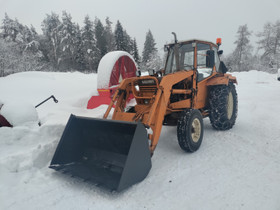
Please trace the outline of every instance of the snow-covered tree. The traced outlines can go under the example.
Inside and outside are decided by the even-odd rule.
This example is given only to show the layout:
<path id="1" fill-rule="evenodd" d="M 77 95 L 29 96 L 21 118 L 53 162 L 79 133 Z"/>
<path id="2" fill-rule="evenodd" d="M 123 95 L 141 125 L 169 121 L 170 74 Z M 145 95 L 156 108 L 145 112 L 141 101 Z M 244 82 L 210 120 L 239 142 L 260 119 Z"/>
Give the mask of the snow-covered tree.
<path id="1" fill-rule="evenodd" d="M 18 52 L 16 47 L 16 43 L 10 42 L 5 41 L 4 39 L 0 38 L 0 77 L 2 77 L 14 72 L 15 72 L 16 68 L 16 62 L 20 54 Z"/>
<path id="2" fill-rule="evenodd" d="M 115 49 L 115 39 L 114 35 L 112 31 L 112 23 L 109 18 L 108 16 L 105 21 L 106 21 L 105 29 L 105 33 L 106 41 L 108 45 L 108 52 L 116 50 Z"/>
<path id="3" fill-rule="evenodd" d="M 126 51 L 127 47 L 126 46 L 124 34 L 124 30 L 119 20 L 118 20 L 116 25 L 115 28 L 114 34 L 115 40 L 116 50 L 119 50 Z"/>
<path id="4" fill-rule="evenodd" d="M 38 39 L 38 36 L 36 31 L 34 28 L 34 26 L 31 30 L 29 27 L 25 26 L 24 26 L 20 23 L 19 23 L 17 19 L 14 20 L 10 18 L 9 17 L 6 13 L 5 16 L 5 18 L 3 19 L 1 28 L 2 30 L 1 34 L 4 40 L 9 42 L 9 41 L 18 43 L 18 47 L 19 47 L 21 51 L 24 51 L 26 47 L 28 47 L 33 41 Z"/>
<path id="5" fill-rule="evenodd" d="M 32 41 L 36 38 L 34 32 L 29 29 L 29 27 L 23 25 L 16 19 L 14 20 L 10 18 L 9 17 L 6 13 L 5 16 L 4 20 L 3 18 L 1 29 L 2 29 L 2 36 L 6 41 L 10 41 L 18 43 L 18 45 L 21 49 L 22 51 L 25 47 L 25 45 Z"/>
<path id="6" fill-rule="evenodd" d="M 161 57 L 160 57 L 158 52 L 156 51 L 155 51 L 150 55 L 150 59 L 145 63 L 145 66 L 141 66 L 141 69 L 146 70 L 150 70 L 152 69 L 156 71 L 160 70 L 163 66 L 162 67 L 163 63 Z"/>
<path id="7" fill-rule="evenodd" d="M 30 28 L 31 32 L 31 33 L 34 38 L 38 37 L 38 33 L 37 32 L 33 25 L 32 24 Z"/>
<path id="8" fill-rule="evenodd" d="M 147 62 L 149 61 L 151 56 L 157 51 L 156 44 L 153 36 L 150 30 L 146 33 L 146 37 L 144 45 L 144 49 L 142 53 L 142 62 L 146 63 Z"/>
<path id="9" fill-rule="evenodd" d="M 38 71 L 46 68 L 46 63 L 40 59 L 40 57 L 32 52 L 28 51 L 24 52 L 22 52 L 18 46 L 18 43 L 14 42 L 8 42 L 1 38 L 0 39 L 0 76 L 6 76 L 6 75 L 18 72 L 27 71 Z"/>
<path id="10" fill-rule="evenodd" d="M 252 33 L 248 29 L 247 24 L 239 26 L 236 37 L 237 37 L 237 40 L 233 43 L 237 46 L 236 47 L 232 54 L 227 59 L 229 67 L 231 67 L 233 71 L 246 71 L 250 70 L 251 64 L 252 55 L 252 51 L 253 47 L 250 43 L 250 37 Z"/>
<path id="11" fill-rule="evenodd" d="M 82 29 L 82 51 L 84 56 L 85 68 L 90 71 L 93 71 L 94 67 L 94 58 L 96 50 L 96 44 L 94 28 L 93 22 L 91 21 L 89 16 L 87 15 L 84 20 L 84 26 Z"/>
<path id="12" fill-rule="evenodd" d="M 94 57 L 95 57 L 95 68 L 97 71 L 97 69 L 99 62 L 104 55 L 108 52 L 108 46 L 106 38 L 106 34 L 105 29 L 101 21 L 97 18 L 96 18 L 94 23 L 95 27 L 94 32 L 95 32 L 96 46 L 96 52 Z"/>
<path id="13" fill-rule="evenodd" d="M 63 68 L 70 69 L 75 65 L 75 59 L 77 48 L 79 46 L 76 46 L 77 42 L 77 36 L 79 29 L 72 21 L 72 18 L 70 14 L 69 14 L 65 11 L 63 11 L 62 16 L 62 23 L 60 27 L 59 33 L 60 39 L 61 37 L 60 46 L 61 51 L 62 57 L 61 55 L 62 60 L 59 62 L 63 62 L 60 64 L 63 65 Z"/>
<path id="14" fill-rule="evenodd" d="M 74 64 L 73 68 L 78 70 L 82 71 L 86 70 L 85 63 L 85 53 L 83 49 L 83 45 L 82 32 L 78 24 L 75 25 L 76 30 L 76 34 L 75 38 L 74 47 L 75 48 L 74 51 L 75 51 L 74 56 Z"/>
<path id="15" fill-rule="evenodd" d="M 6 75 L 12 73 L 20 71 L 37 70 L 41 69 L 42 65 L 39 63 L 46 64 L 42 60 L 43 55 L 40 49 L 39 37 L 34 28 L 30 28 L 21 24 L 17 19 L 13 20 L 6 14 L 1 26 L 1 46 L 6 52 L 4 56 L 2 53 L 1 57 L 2 75 Z M 7 60 L 10 59 L 10 61 Z"/>
<path id="16" fill-rule="evenodd" d="M 154 68 L 158 68 L 158 65 L 153 65 L 159 62 L 157 59 L 159 58 L 158 52 L 156 46 L 155 48 L 156 44 L 154 38 L 150 30 L 149 30 L 146 35 L 146 39 L 144 45 L 144 49 L 142 53 L 142 58 L 141 69 L 143 70 L 147 70 L 152 68 L 156 70 L 159 70 Z"/>
<path id="17" fill-rule="evenodd" d="M 125 50 L 123 50 L 131 54 L 133 53 L 133 39 L 131 39 L 131 38 L 126 31 L 125 29 L 124 32 L 124 40 L 125 46 L 124 44 Z"/>
<path id="18" fill-rule="evenodd" d="M 42 28 L 43 34 L 46 38 L 45 47 L 46 47 L 47 55 L 48 58 L 55 68 L 58 68 L 61 57 L 60 47 L 61 39 L 60 34 L 61 22 L 58 15 L 54 13 L 51 13 L 51 15 L 47 14 L 47 17 L 43 20 L 42 24 Z"/>
<path id="19" fill-rule="evenodd" d="M 126 31 L 122 26 L 120 22 L 118 20 L 117 22 L 114 33 L 115 39 L 116 50 L 120 50 L 125 51 L 131 54 L 133 54 L 133 41 Z"/>
<path id="20" fill-rule="evenodd" d="M 272 69 L 273 68 L 277 69 L 280 68 L 280 20 L 279 20 L 274 23 L 267 22 L 264 26 L 263 31 L 258 33 L 257 36 L 259 37 L 259 41 L 257 42 L 259 46 L 259 48 L 262 52 L 261 60 L 262 60 L 264 67 Z"/>
<path id="21" fill-rule="evenodd" d="M 131 53 L 135 61 L 139 66 L 140 63 L 140 58 L 137 44 L 136 39 L 136 38 L 133 39 L 132 52 Z"/>
<path id="22" fill-rule="evenodd" d="M 5 14 L 5 18 L 3 19 L 1 28 L 2 30 L 2 34 L 3 38 L 7 41 L 16 41 L 19 34 L 22 29 L 23 26 L 16 20 L 11 19 L 7 14 L 6 12 Z"/>

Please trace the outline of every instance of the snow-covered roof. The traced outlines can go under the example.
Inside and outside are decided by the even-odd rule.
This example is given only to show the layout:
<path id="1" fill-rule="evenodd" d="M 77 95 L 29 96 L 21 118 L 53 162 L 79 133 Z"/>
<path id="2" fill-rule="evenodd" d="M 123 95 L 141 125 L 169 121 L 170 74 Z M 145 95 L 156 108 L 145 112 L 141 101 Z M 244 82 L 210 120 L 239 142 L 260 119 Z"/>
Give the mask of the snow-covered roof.
<path id="1" fill-rule="evenodd" d="M 127 56 L 129 57 L 135 62 L 133 58 L 128 52 L 122 51 L 112 51 L 114 52 L 110 52 L 103 56 L 103 57 L 100 61 L 98 68 L 97 87 L 99 89 L 105 89 L 109 88 L 109 83 L 112 70 L 116 62 L 119 58 L 123 56 Z"/>

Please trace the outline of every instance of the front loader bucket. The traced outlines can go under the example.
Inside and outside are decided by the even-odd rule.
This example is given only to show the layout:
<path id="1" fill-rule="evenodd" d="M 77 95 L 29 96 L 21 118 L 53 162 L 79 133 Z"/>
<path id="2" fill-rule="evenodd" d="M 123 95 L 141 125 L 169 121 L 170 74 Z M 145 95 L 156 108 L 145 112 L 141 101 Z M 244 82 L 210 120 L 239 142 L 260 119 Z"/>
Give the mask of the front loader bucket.
<path id="1" fill-rule="evenodd" d="M 142 123 L 126 122 L 120 121 L 81 117 L 71 115 L 58 145 L 55 153 L 51 162 L 50 168 L 70 174 L 75 177 L 78 177 L 114 191 L 120 191 L 134 184 L 143 180 L 149 172 L 151 167 L 151 156 L 149 148 L 146 129 Z"/>

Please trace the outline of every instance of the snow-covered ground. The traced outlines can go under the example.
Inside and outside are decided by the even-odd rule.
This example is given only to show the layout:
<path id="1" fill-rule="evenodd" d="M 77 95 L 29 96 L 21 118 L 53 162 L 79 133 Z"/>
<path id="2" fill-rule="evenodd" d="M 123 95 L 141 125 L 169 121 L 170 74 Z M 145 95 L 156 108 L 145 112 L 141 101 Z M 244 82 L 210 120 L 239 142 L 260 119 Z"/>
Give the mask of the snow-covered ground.
<path id="1" fill-rule="evenodd" d="M 280 208 L 280 83 L 277 79 L 277 75 L 254 71 L 240 73 L 234 73 L 238 80 L 237 90 L 239 101 L 239 111 L 236 125 L 229 131 L 217 131 L 212 128 L 208 119 L 204 119 L 205 127 L 204 139 L 199 150 L 192 154 L 184 153 L 177 144 L 176 127 L 165 126 L 162 131 L 158 146 L 152 159 L 152 169 L 145 180 L 120 193 L 111 193 L 79 180 L 66 176 L 48 168 L 49 164 L 70 114 L 89 116 L 101 118 L 106 108 L 105 105 L 93 110 L 86 110 L 87 100 L 93 95 L 97 94 L 96 85 L 96 74 L 30 72 L 14 74 L 0 79 L 0 99 L 4 104 L 14 102 L 14 106 L 18 108 L 17 113 L 21 108 L 21 104 L 30 104 L 34 106 L 51 95 L 55 95 L 60 102 L 56 104 L 50 101 L 37 108 L 37 113 L 42 126 L 33 123 L 18 125 L 12 128 L 4 127 L 0 128 L 0 209 L 132 209 L 222 209 L 261 209 L 275 210 Z"/>

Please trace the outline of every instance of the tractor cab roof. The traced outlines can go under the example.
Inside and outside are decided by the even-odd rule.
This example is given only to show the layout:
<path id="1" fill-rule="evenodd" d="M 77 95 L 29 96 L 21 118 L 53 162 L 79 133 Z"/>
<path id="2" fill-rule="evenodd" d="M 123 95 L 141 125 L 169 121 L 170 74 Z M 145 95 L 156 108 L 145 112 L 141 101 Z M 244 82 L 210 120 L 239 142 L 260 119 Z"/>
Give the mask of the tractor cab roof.
<path id="1" fill-rule="evenodd" d="M 218 46 L 212 42 L 204 40 L 194 39 L 188 39 L 190 40 L 186 40 L 178 41 L 177 44 L 181 44 L 196 43 L 203 43 L 208 44 L 217 48 L 218 48 Z M 176 44 L 177 43 L 173 42 L 165 45 L 166 47 L 168 46 L 172 46 Z"/>

